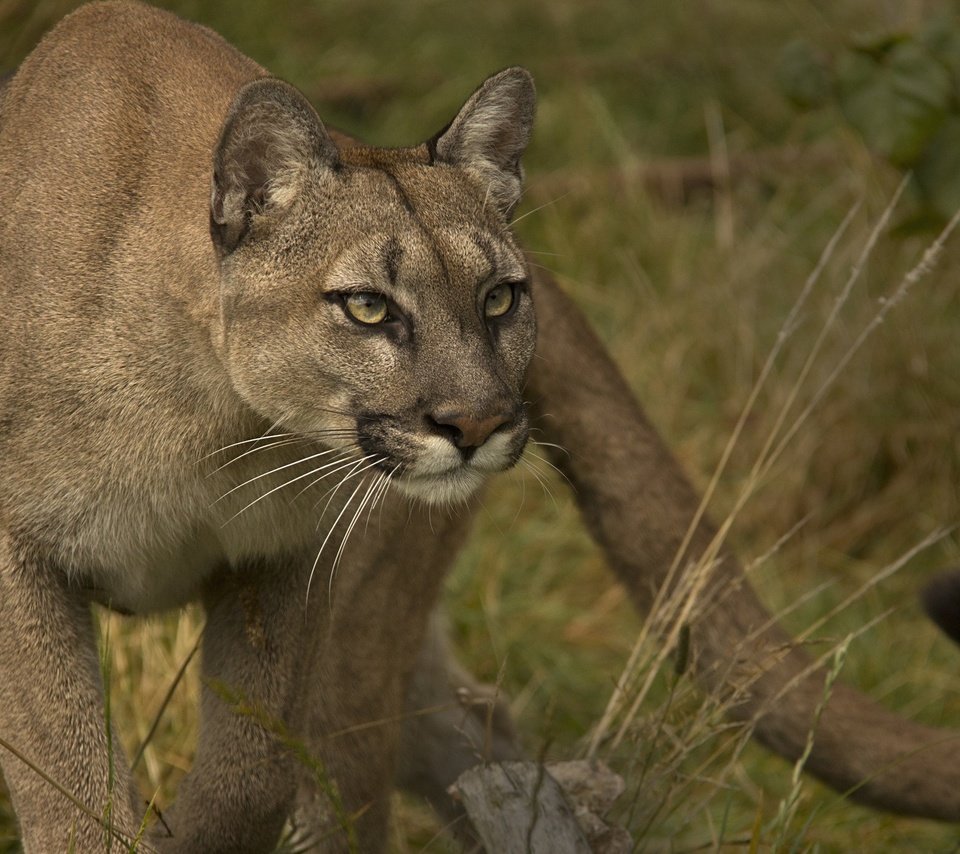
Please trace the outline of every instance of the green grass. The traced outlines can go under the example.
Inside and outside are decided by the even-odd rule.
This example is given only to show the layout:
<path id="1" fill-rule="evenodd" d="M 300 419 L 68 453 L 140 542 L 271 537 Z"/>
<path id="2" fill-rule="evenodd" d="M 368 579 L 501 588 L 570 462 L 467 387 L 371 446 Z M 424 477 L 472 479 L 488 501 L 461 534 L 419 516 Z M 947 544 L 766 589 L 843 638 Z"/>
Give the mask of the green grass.
<path id="1" fill-rule="evenodd" d="M 859 252 L 900 179 L 872 157 L 834 111 L 797 115 L 778 93 L 774 69 L 780 47 L 800 33 L 829 48 L 860 29 L 912 24 L 910 15 L 945 4 L 884 5 L 858 0 L 830 4 L 797 0 L 774 6 L 754 1 L 637 4 L 631 0 L 488 0 L 483 4 L 367 0 L 217 4 L 186 1 L 162 4 L 209 25 L 313 98 L 325 120 L 383 144 L 413 143 L 439 128 L 486 73 L 519 62 L 536 75 L 541 102 L 535 139 L 527 159 L 528 193 L 518 230 L 543 265 L 557 272 L 607 342 L 638 395 L 698 486 L 706 486 L 781 325 L 821 252 L 852 204 L 863 202 L 757 403 L 710 507 L 714 519 L 728 514 Z M 858 352 L 736 519 L 730 538 L 746 564 L 763 555 L 787 532 L 804 524 L 751 575 L 768 606 L 779 612 L 819 585 L 829 585 L 784 618 L 791 631 L 801 631 L 933 529 L 957 521 L 960 474 L 960 321 L 959 248 L 949 246 L 937 272 L 920 283 Z M 550 480 L 553 499 L 520 475 L 505 477 L 489 492 L 471 543 L 449 581 L 447 598 L 459 647 L 473 671 L 493 681 L 501 672 L 529 749 L 556 758 L 576 756 L 602 714 L 641 625 L 582 530 L 563 483 Z M 806 777 L 794 792 L 791 766 L 724 730 L 721 717 L 685 681 L 662 674 L 611 763 L 630 780 L 622 808 L 642 850 L 772 849 L 833 851 L 956 850 L 956 828 L 884 815 L 851 805 Z M 935 569 L 960 560 L 960 540 L 949 535 L 829 622 L 816 634 L 836 642 L 891 608 L 891 616 L 851 643 L 840 677 L 910 717 L 941 725 L 960 725 L 958 652 L 926 625 L 915 593 Z M 113 626 L 112 711 L 132 755 L 197 632 L 198 617 L 191 612 L 145 623 Z M 885 233 L 800 392 L 799 412 L 932 237 Z M 138 768 L 146 791 L 168 797 L 190 762 L 197 689 L 193 668 Z M 72 3 L 0 1 L 0 55 L 12 66 Z M 437 828 L 422 807 L 399 799 L 393 849 L 414 852 L 433 838 Z M 710 156 L 730 165 L 730 183 L 681 187 L 672 175 L 708 176 Z M 0 804 L 0 852 L 14 845 L 10 810 Z M 795 799 L 788 821 L 776 818 L 787 798 Z M 912 200 L 906 198 L 893 219 L 905 220 Z"/>

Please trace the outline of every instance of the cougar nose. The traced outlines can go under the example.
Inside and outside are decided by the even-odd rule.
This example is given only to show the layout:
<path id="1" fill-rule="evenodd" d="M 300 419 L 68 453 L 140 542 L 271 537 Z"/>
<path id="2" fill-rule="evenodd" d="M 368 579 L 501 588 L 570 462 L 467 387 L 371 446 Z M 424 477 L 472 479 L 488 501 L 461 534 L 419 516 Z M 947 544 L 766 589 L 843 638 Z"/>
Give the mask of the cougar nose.
<path id="1" fill-rule="evenodd" d="M 513 420 L 513 413 L 505 410 L 487 417 L 481 417 L 455 410 L 444 410 L 427 415 L 427 419 L 434 431 L 448 438 L 460 449 L 475 449 L 482 445 L 495 430 Z"/>

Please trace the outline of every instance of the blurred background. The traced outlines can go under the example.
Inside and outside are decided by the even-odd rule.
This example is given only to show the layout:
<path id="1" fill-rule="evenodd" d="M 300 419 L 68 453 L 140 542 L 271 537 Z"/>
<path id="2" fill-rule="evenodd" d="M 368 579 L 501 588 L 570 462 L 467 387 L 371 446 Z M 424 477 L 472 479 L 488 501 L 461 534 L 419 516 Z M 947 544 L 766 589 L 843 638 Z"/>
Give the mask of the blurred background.
<path id="1" fill-rule="evenodd" d="M 719 521 L 732 511 L 783 405 L 795 394 L 785 428 L 797 430 L 735 520 L 731 539 L 767 604 L 777 612 L 818 590 L 783 618 L 798 633 L 930 534 L 957 523 L 960 464 L 960 237 L 948 241 L 938 265 L 893 306 L 888 303 L 960 203 L 960 23 L 953 3 L 918 0 L 702 0 L 680 3 L 621 0 L 492 0 L 469 2 L 338 0 L 219 3 L 186 0 L 158 4 L 210 27 L 312 98 L 324 120 L 381 145 L 415 144 L 443 126 L 484 76 L 517 63 L 534 72 L 540 97 L 535 138 L 526 158 L 527 193 L 515 227 L 540 264 L 556 272 L 604 338 L 649 413 L 698 487 L 705 487 L 791 307 L 847 213 L 858 205 L 784 346 L 722 477 L 710 513 Z M 456 642 L 470 668 L 509 693 L 530 753 L 555 758 L 577 757 L 610 698 L 641 624 L 579 526 L 565 485 L 545 471 L 548 491 L 522 472 L 505 477 L 488 494 L 471 544 L 449 581 L 447 597 Z M 675 683 L 663 673 L 625 745 L 601 755 L 629 779 L 617 818 L 632 830 L 638 850 L 957 850 L 956 829 L 855 808 L 809 779 L 793 790 L 790 765 L 740 741 L 703 711 L 696 691 L 671 700 Z M 816 632 L 825 643 L 836 642 L 883 614 L 888 616 L 852 643 L 841 677 L 908 717 L 960 727 L 960 655 L 923 620 L 915 594 L 937 569 L 960 562 L 960 539 L 950 531 Z M 197 636 L 201 618 L 189 611 L 141 625 L 103 617 L 110 634 L 115 713 L 133 754 Z M 189 763 L 197 682 L 193 670 L 175 695 L 138 768 L 146 790 L 167 798 Z M 12 70 L 53 23 L 77 4 L 60 0 L 0 0 L 0 70 Z M 398 795 L 392 851 L 449 850 L 430 813 Z M 0 797 L 0 851 L 18 850 L 9 805 Z M 908 172 L 907 187 L 864 261 L 870 235 Z M 853 268 L 861 273 L 832 325 L 824 327 Z M 873 330 L 846 363 L 851 346 L 867 328 Z"/>

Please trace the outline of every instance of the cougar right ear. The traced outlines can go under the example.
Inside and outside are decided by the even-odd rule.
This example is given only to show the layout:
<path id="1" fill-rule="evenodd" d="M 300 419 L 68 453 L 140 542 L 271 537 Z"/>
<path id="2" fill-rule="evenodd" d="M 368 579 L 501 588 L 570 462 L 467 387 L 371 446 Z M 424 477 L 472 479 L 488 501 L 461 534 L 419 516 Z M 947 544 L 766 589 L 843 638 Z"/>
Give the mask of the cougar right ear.
<path id="1" fill-rule="evenodd" d="M 303 187 L 308 175 L 317 170 L 336 169 L 339 164 L 339 153 L 312 106 L 295 87 L 275 78 L 261 78 L 245 85 L 237 94 L 226 118 L 214 156 L 210 222 L 212 239 L 221 257 L 230 254 L 245 240 L 259 217 L 273 218 L 282 215 L 292 204 Z"/>
<path id="2" fill-rule="evenodd" d="M 523 174 L 520 159 L 530 139 L 535 111 L 536 97 L 533 79 L 529 72 L 520 67 L 512 67 L 490 77 L 470 97 L 453 120 L 426 144 L 437 160 L 459 166 L 475 176 L 486 190 L 486 196 L 507 220 L 520 198 Z"/>

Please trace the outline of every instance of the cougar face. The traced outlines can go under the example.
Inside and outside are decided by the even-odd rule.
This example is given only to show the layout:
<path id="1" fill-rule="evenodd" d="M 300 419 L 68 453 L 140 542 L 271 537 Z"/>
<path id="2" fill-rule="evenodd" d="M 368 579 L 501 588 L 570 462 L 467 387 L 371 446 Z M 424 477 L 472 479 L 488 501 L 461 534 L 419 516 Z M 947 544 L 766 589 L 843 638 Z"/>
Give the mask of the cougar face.
<path id="1" fill-rule="evenodd" d="M 406 493 L 433 503 L 464 499 L 490 474 L 515 464 L 528 437 L 528 420 L 522 397 L 524 379 L 535 345 L 535 320 L 524 258 L 508 231 L 506 217 L 520 188 L 516 151 L 508 150 L 504 170 L 482 172 L 490 162 L 491 148 L 482 149 L 480 170 L 442 145 L 464 113 L 435 141 L 410 150 L 351 149 L 342 155 L 312 114 L 296 116 L 307 125 L 301 128 L 282 110 L 271 128 L 260 103 L 254 124 L 244 114 L 227 121 L 214 175 L 211 233 L 221 255 L 223 351 L 233 384 L 250 405 L 281 430 L 294 431 L 341 450 L 357 468 L 383 471 Z M 242 201 L 230 182 L 245 182 Z M 274 108 L 278 94 L 271 91 L 267 107 Z"/>

